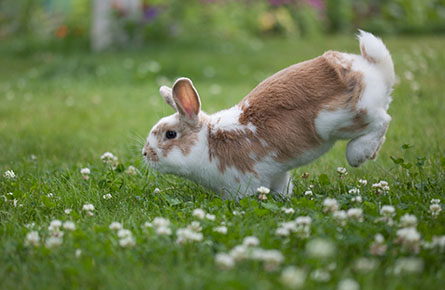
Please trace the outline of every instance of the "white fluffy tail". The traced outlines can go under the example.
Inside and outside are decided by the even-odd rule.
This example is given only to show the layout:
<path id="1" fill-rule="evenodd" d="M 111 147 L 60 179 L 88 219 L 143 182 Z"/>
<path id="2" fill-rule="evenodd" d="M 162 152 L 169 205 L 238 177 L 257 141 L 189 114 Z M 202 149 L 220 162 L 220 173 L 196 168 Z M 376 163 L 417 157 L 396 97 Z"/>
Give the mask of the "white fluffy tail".
<path id="1" fill-rule="evenodd" d="M 372 34 L 361 30 L 359 30 L 358 38 L 360 42 L 360 46 L 361 54 L 367 61 L 375 65 L 379 70 L 382 74 L 385 80 L 388 90 L 391 90 L 394 84 L 395 80 L 394 65 L 390 53 L 380 38 L 376 37 Z"/>

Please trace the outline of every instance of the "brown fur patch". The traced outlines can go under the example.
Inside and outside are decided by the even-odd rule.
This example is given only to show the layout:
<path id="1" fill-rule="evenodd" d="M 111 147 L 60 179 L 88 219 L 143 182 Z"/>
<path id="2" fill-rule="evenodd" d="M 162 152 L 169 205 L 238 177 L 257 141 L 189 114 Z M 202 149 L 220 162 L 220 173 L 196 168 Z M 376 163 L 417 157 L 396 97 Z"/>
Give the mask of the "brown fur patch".
<path id="1" fill-rule="evenodd" d="M 344 60 L 340 53 L 330 51 L 319 57 L 305 62 L 293 65 L 280 71 L 263 81 L 242 100 L 239 105 L 243 112 L 239 118 L 239 122 L 246 126 L 250 123 L 256 127 L 256 134 L 247 129 L 235 131 L 221 131 L 213 132 L 209 126 L 209 138 L 210 158 L 217 157 L 220 161 L 219 169 L 222 173 L 228 166 L 234 166 L 243 172 L 255 172 L 253 167 L 256 160 L 260 160 L 272 152 L 276 152 L 275 161 L 282 162 L 292 160 L 304 152 L 317 146 L 324 142 L 317 133 L 315 126 L 315 120 L 319 112 L 324 109 L 333 110 L 341 108 L 347 108 L 354 111 L 363 90 L 362 77 L 361 73 L 351 71 L 352 62 Z M 349 129 L 359 129 L 355 127 Z M 251 155 L 255 156 L 254 160 Z"/>
<path id="2" fill-rule="evenodd" d="M 152 147 L 148 145 L 148 146 L 145 147 L 144 153 L 150 161 L 158 162 L 159 160 L 158 154 L 156 152 Z"/>
<path id="3" fill-rule="evenodd" d="M 175 147 L 180 149 L 184 156 L 187 156 L 191 151 L 191 149 L 198 139 L 197 134 L 202 126 L 202 123 L 198 123 L 196 126 L 192 126 L 179 120 L 179 116 L 175 115 L 178 120 L 177 125 L 163 124 L 159 124 L 152 132 L 156 137 L 158 142 L 158 146 L 161 150 L 164 157 L 166 157 L 171 151 Z M 167 139 L 164 134 L 169 130 L 177 132 L 178 136 L 174 139 Z"/>
<path id="4" fill-rule="evenodd" d="M 345 132 L 355 132 L 360 131 L 364 129 L 369 125 L 366 121 L 365 119 L 367 112 L 367 110 L 363 109 L 361 110 L 359 110 L 353 118 L 352 120 L 353 124 L 349 126 L 341 128 L 338 130 Z"/>
<path id="5" fill-rule="evenodd" d="M 335 67 L 336 66 L 341 79 L 346 85 L 346 89 L 342 94 L 337 96 L 333 96 L 332 100 L 328 103 L 327 108 L 329 110 L 335 110 L 339 108 L 349 109 L 352 111 L 356 111 L 356 106 L 361 96 L 364 89 L 363 82 L 362 80 L 363 76 L 361 72 L 353 71 L 351 70 L 352 64 L 352 60 L 345 60 L 341 53 L 333 51 L 328 51 L 323 55 L 329 63 L 331 65 Z"/>
<path id="6" fill-rule="evenodd" d="M 254 167 L 256 160 L 265 157 L 268 152 L 251 130 L 247 129 L 243 130 L 233 130 L 229 131 L 225 130 L 217 130 L 214 132 L 212 125 L 208 124 L 208 131 L 209 155 L 210 163 L 215 158 L 219 160 L 218 168 L 220 172 L 224 172 L 229 167 L 234 167 L 243 173 L 250 172 L 256 174 Z"/>

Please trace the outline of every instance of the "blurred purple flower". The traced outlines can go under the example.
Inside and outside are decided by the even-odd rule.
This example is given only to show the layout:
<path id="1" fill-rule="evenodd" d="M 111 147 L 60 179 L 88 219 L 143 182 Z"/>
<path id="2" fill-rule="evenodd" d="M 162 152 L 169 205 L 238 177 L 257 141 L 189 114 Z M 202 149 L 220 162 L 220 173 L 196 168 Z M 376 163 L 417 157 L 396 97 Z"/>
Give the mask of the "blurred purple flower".
<path id="1" fill-rule="evenodd" d="M 268 0 L 269 4 L 273 6 L 278 6 L 288 4 L 296 1 L 294 0 Z"/>
<path id="2" fill-rule="evenodd" d="M 325 6 L 324 8 L 324 1 L 322 0 L 306 0 L 307 4 L 311 6 L 317 10 L 324 10 Z"/>
<path id="3" fill-rule="evenodd" d="M 160 9 L 156 7 L 152 6 L 147 6 L 143 7 L 143 18 L 144 22 L 150 22 L 152 21 L 159 15 Z"/>

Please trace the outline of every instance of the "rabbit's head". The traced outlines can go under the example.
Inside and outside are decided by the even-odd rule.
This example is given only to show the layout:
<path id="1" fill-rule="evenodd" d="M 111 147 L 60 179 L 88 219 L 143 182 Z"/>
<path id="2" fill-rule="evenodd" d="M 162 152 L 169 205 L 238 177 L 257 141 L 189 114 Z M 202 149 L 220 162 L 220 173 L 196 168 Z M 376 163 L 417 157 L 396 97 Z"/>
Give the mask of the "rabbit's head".
<path id="1" fill-rule="evenodd" d="M 194 164 L 201 161 L 198 155 L 203 155 L 201 146 L 206 146 L 205 143 L 204 125 L 205 115 L 200 109 L 201 105 L 199 96 L 190 79 L 186 78 L 181 78 L 176 81 L 171 89 L 165 86 L 160 88 L 160 93 L 165 101 L 177 112 L 167 117 L 162 118 L 152 129 L 149 134 L 142 152 L 151 167 L 165 173 L 170 173 L 187 176 L 192 168 L 200 165 Z"/>

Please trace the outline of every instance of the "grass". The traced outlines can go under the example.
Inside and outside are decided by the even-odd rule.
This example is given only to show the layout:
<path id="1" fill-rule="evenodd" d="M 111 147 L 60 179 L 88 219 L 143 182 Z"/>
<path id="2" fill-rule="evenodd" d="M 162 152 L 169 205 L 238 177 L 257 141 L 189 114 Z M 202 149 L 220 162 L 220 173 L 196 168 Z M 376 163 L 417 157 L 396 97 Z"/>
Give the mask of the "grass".
<path id="1" fill-rule="evenodd" d="M 385 144 L 377 161 L 367 163 L 359 169 L 348 168 L 344 155 L 345 143 L 338 143 L 331 152 L 309 165 L 295 170 L 295 190 L 292 198 L 286 200 L 271 195 L 265 203 L 252 196 L 239 201 L 223 201 L 208 190 L 186 180 L 153 172 L 144 166 L 140 153 L 146 134 L 159 118 L 173 113 L 157 93 L 161 84 L 170 84 L 179 76 L 189 76 L 199 90 L 205 111 L 212 113 L 235 104 L 262 79 L 285 66 L 317 56 L 329 49 L 358 52 L 358 44 L 352 36 L 337 36 L 311 40 L 294 40 L 274 39 L 242 43 L 168 44 L 153 44 L 144 49 L 103 53 L 42 51 L 18 52 L 11 44 L 0 45 L 0 173 L 13 169 L 16 175 L 14 179 L 0 178 L 0 249 L 0 276 L 2 289 L 53 289 L 84 288 L 107 289 L 275 289 L 286 288 L 280 279 L 282 270 L 291 264 L 307 272 L 304 289 L 333 289 L 342 279 L 353 278 L 364 289 L 439 289 L 445 281 L 445 248 L 424 246 L 435 236 L 444 236 L 445 213 L 433 218 L 429 209 L 431 198 L 445 200 L 444 103 L 445 56 L 442 52 L 444 37 L 387 38 L 385 42 L 392 53 L 399 81 L 395 89 L 389 113 L 393 117 Z M 276 271 L 266 271 L 260 261 L 241 261 L 229 270 L 221 270 L 215 263 L 216 253 L 228 252 L 250 234 L 259 238 L 261 248 L 279 250 L 285 259 Z M 396 241 L 400 217 L 407 213 L 416 215 L 422 243 L 419 253 L 414 253 Z M 217 216 L 215 221 L 201 220 L 203 241 L 177 245 L 175 231 L 198 219 L 191 214 L 197 207 Z M 323 213 L 323 200 L 327 197 L 336 198 L 341 209 L 363 208 L 364 222 L 349 220 L 345 226 L 338 225 L 331 215 Z M 290 237 L 280 237 L 274 234 L 280 223 L 308 214 L 312 219 L 311 234 L 306 240 L 293 233 Z M 76 231 L 64 230 L 63 245 L 50 249 L 42 245 L 49 236 L 48 226 L 53 219 L 75 221 Z M 317 237 L 330 242 L 336 249 L 334 255 L 323 259 L 311 257 L 306 245 Z M 107 227 L 116 220 L 132 232 L 137 244 L 132 248 L 122 248 L 116 233 Z M 157 235 L 154 230 L 140 226 L 158 216 L 169 218 L 172 236 Z M 419 272 L 393 273 L 404 257 L 413 257 L 424 264 Z M 387 248 L 383 256 L 372 256 L 369 249 L 377 233 L 383 234 Z M 396 209 L 393 225 L 378 221 L 382 205 L 392 205 Z M 360 187 L 363 202 L 356 204 L 347 190 L 359 186 L 358 179 L 367 179 L 369 184 Z M 120 165 L 115 169 L 101 161 L 100 156 L 107 150 L 118 156 Z M 40 233 L 41 246 L 25 246 L 25 237 L 32 229 Z M 364 257 L 375 264 L 374 268 L 362 272 L 356 268 L 356 260 Z M 385 179 L 390 187 L 389 193 L 377 194 L 371 185 Z M 95 204 L 94 216 L 89 216 L 81 207 L 88 203 Z M 224 221 L 229 231 L 224 235 L 212 230 Z M 330 273 L 328 281 L 317 281 L 316 276 L 320 270 Z M 80 168 L 91 168 L 90 180 L 81 179 Z M 339 166 L 346 167 L 349 174 L 340 179 L 335 169 Z M 128 175 L 125 170 L 131 165 L 137 168 L 137 175 Z M 293 208 L 296 213 L 288 215 L 282 212 L 281 207 Z M 312 184 L 313 196 L 303 195 Z M 309 173 L 309 178 L 300 178 L 304 171 Z M 109 193 L 113 196 L 106 201 L 102 196 Z M 63 211 L 68 208 L 73 209 L 69 215 Z M 76 248 L 83 252 L 76 258 Z M 234 215 L 234 210 L 245 214 Z"/>

